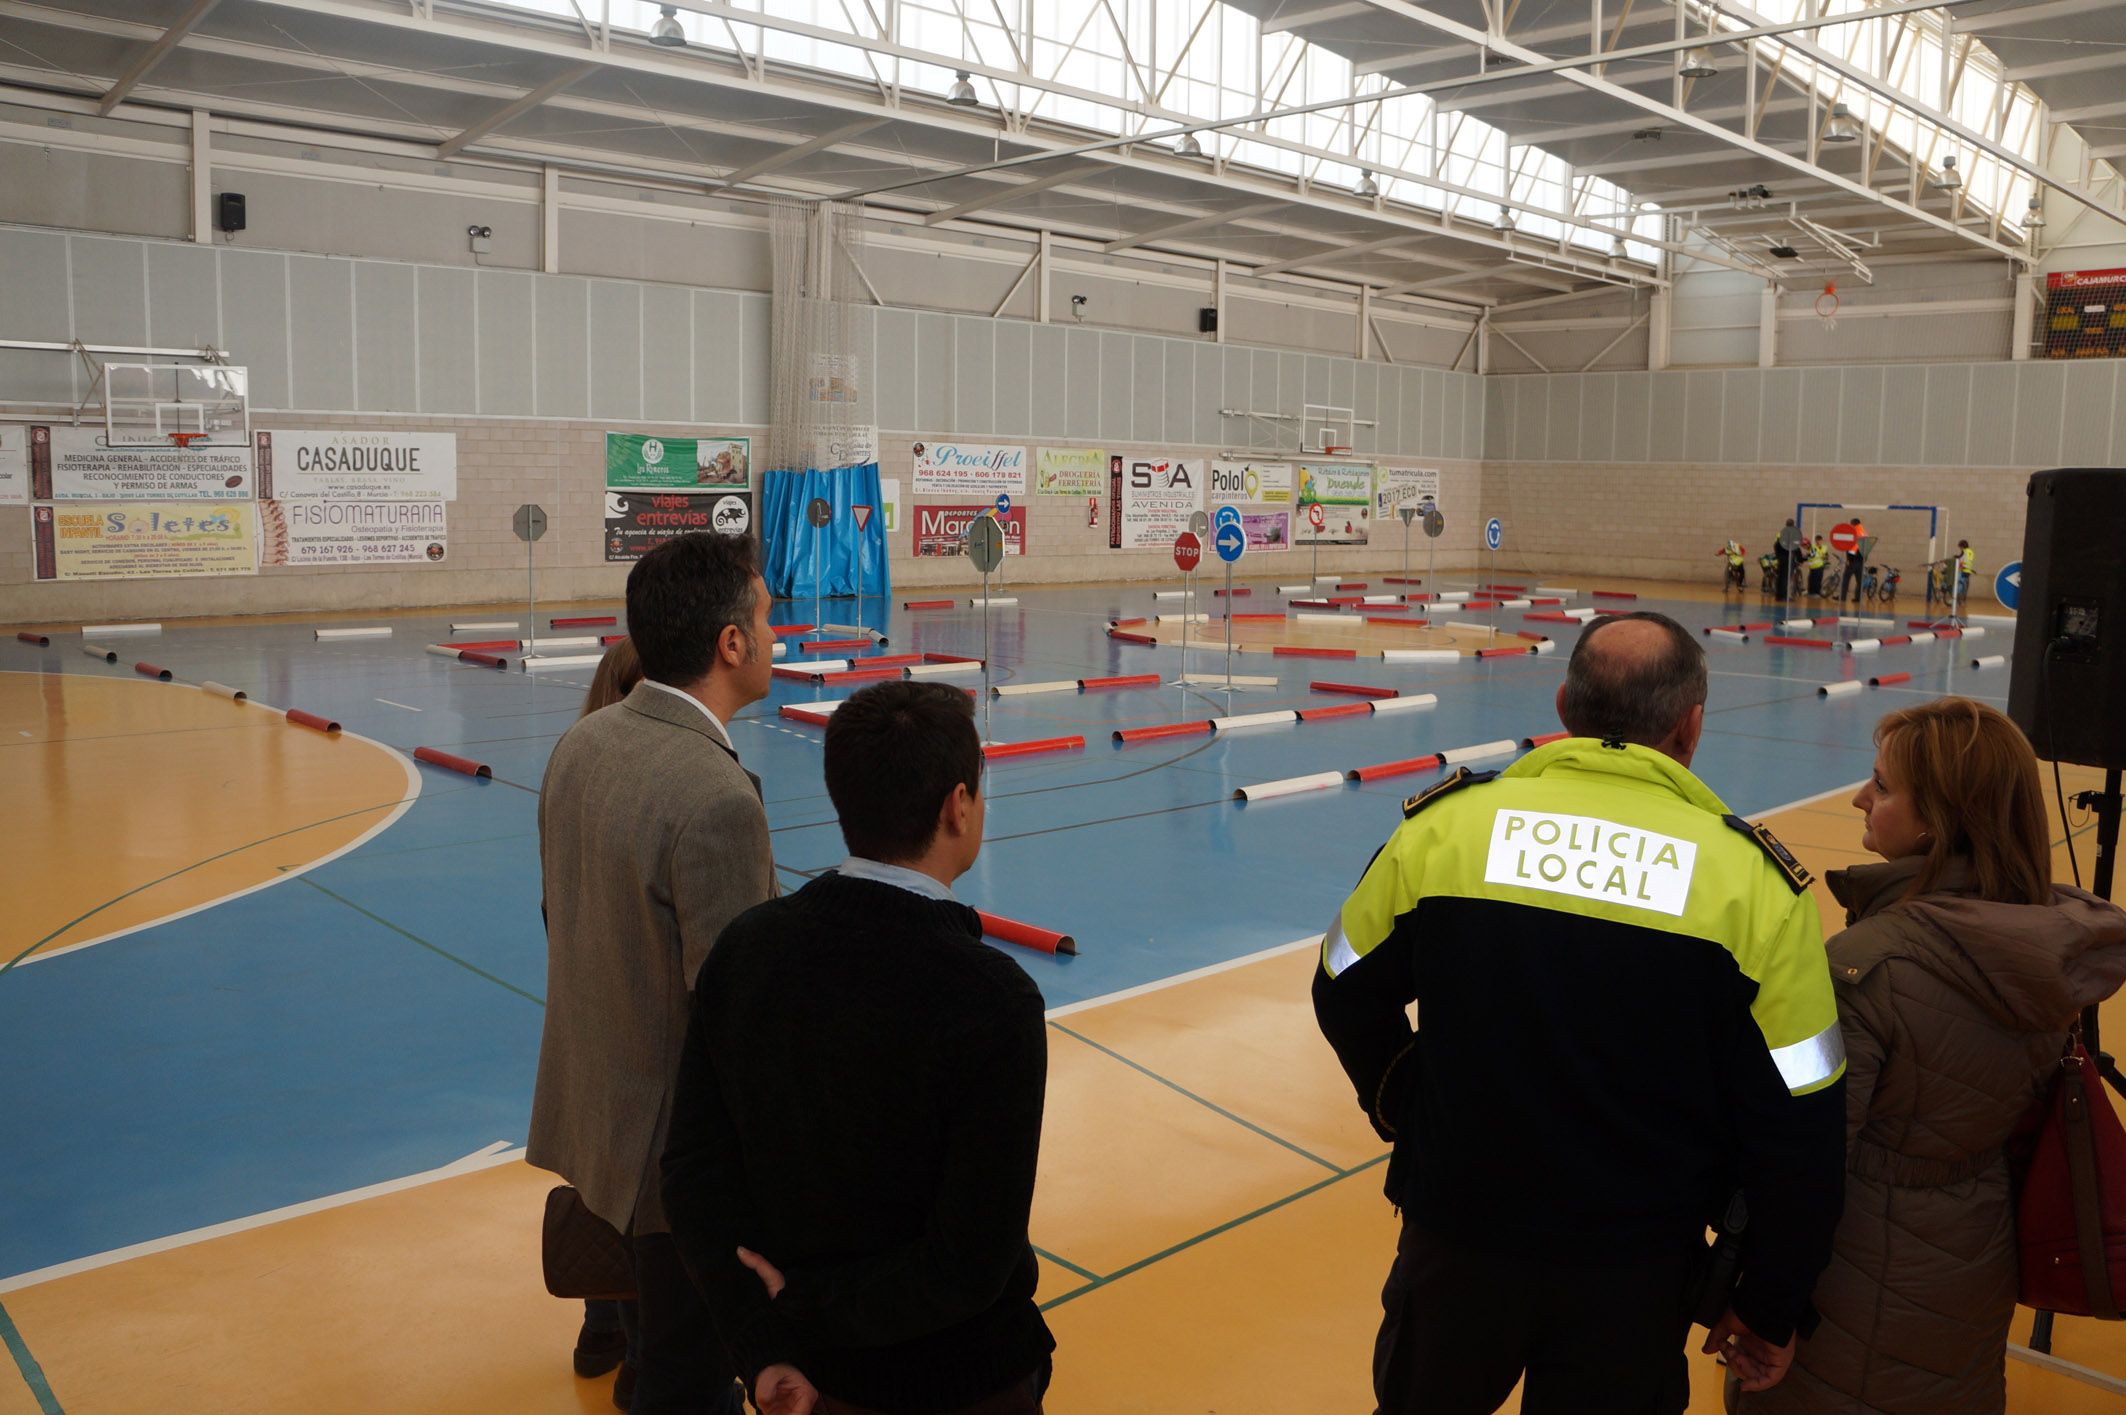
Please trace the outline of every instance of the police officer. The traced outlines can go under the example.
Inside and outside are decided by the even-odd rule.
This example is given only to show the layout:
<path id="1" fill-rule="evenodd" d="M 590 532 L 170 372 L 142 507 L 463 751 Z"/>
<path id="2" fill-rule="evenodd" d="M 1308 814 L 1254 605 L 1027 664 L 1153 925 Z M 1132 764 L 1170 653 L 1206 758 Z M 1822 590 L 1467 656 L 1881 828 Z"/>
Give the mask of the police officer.
<path id="1" fill-rule="evenodd" d="M 1808 572 L 1807 595 L 1812 598 L 1820 598 L 1822 591 L 1822 576 L 1828 561 L 1829 549 L 1823 536 L 1819 534 L 1808 548 L 1804 567 Z"/>
<path id="2" fill-rule="evenodd" d="M 1957 577 L 1956 588 L 1956 602 L 1959 606 L 1968 599 L 1968 582 L 1976 567 L 1976 553 L 1967 540 L 1960 540 L 1956 568 Z"/>
<path id="3" fill-rule="evenodd" d="M 1537 750 L 1502 772 L 1461 772 L 1403 804 L 1404 818 L 1328 929 L 1312 988 L 1317 1018 L 1377 1132 L 1394 1145 L 1385 1186 L 1404 1217 L 1374 1356 L 1380 1415 L 1472 1415 L 1497 1409 L 1522 1377 L 1527 1415 L 1673 1415 L 1687 1407 L 1688 1292 L 1706 1265 L 1705 1227 L 1739 1193 L 1748 1208 L 1732 1295 L 1713 1294 L 1707 1350 L 1722 1353 L 1746 1390 L 1766 1389 L 1784 1375 L 1815 1279 L 1828 1261 L 1842 1203 L 1844 1056 L 1816 907 L 1803 870 L 1766 832 L 1735 817 L 1688 769 L 1703 726 L 1707 671 L 1697 640 L 1665 615 L 1639 613 L 1589 625 L 1574 650 L 1557 708 L 1572 737 Z"/>

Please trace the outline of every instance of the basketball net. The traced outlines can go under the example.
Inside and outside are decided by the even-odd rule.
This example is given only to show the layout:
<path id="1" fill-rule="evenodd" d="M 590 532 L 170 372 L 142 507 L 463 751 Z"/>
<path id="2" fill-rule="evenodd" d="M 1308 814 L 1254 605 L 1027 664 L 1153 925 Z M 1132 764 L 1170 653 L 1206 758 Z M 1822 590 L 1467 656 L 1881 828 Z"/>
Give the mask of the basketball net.
<path id="1" fill-rule="evenodd" d="M 1827 331 L 1835 331 L 1837 324 L 1836 317 L 1842 303 L 1837 291 L 1835 282 L 1827 283 L 1823 291 L 1816 299 L 1814 309 L 1823 328 Z"/>

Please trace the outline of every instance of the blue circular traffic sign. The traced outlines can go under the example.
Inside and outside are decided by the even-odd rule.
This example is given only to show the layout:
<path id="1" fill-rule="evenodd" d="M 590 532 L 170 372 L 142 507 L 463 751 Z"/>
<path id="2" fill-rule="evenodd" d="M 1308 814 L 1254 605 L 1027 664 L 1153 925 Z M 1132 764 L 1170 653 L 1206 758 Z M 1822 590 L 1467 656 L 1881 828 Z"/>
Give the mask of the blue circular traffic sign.
<path id="1" fill-rule="evenodd" d="M 995 500 L 995 509 L 998 515 L 1008 514 L 1011 508 L 1011 499 L 1009 495 L 1000 493 Z"/>
<path id="2" fill-rule="evenodd" d="M 1996 576 L 1993 589 L 1996 598 L 2006 609 L 2015 610 L 2018 606 L 2022 568 L 2022 561 L 2016 561 L 2003 566 Z"/>
<path id="3" fill-rule="evenodd" d="M 1216 551 L 1221 560 L 1228 563 L 1236 562 L 1244 555 L 1246 548 L 1246 538 L 1235 512 L 1235 519 L 1219 526 L 1216 532 L 1214 543 Z"/>
<path id="4" fill-rule="evenodd" d="M 1223 527 L 1229 524 L 1236 526 L 1241 525 L 1241 514 L 1235 506 L 1228 504 L 1217 507 L 1213 515 L 1213 527 Z"/>
<path id="5" fill-rule="evenodd" d="M 1487 521 L 1484 534 L 1486 547 L 1496 552 L 1501 546 L 1503 539 L 1503 529 L 1501 520 L 1494 517 Z"/>

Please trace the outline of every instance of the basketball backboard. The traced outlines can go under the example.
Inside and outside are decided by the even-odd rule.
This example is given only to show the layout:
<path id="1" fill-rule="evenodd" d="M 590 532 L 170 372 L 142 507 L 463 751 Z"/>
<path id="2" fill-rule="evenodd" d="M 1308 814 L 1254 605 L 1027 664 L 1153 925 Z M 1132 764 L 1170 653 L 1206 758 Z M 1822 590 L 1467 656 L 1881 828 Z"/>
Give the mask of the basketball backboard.
<path id="1" fill-rule="evenodd" d="M 106 441 L 109 446 L 250 446 L 248 369 L 240 366 L 159 363 L 106 363 L 102 372 Z"/>

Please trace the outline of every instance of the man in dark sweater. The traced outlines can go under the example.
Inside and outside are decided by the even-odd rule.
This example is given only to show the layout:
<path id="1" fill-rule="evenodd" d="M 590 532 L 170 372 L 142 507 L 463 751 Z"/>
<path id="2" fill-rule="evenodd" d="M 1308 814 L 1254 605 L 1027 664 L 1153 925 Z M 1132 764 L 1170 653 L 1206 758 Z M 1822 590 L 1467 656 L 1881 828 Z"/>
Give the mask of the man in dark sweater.
<path id="1" fill-rule="evenodd" d="M 967 695 L 944 685 L 902 681 L 865 689 L 839 707 L 826 731 L 825 776 L 851 858 L 797 892 L 744 912 L 724 930 L 699 977 L 663 1164 L 663 1196 L 674 1236 L 742 1375 L 770 1415 L 1038 1415 L 1054 1343 L 1033 1301 L 1038 1267 L 1027 1236 L 1047 1072 L 1041 994 L 1016 963 L 983 942 L 978 914 L 954 898 L 949 885 L 975 862 L 983 838 L 982 754 Z"/>

